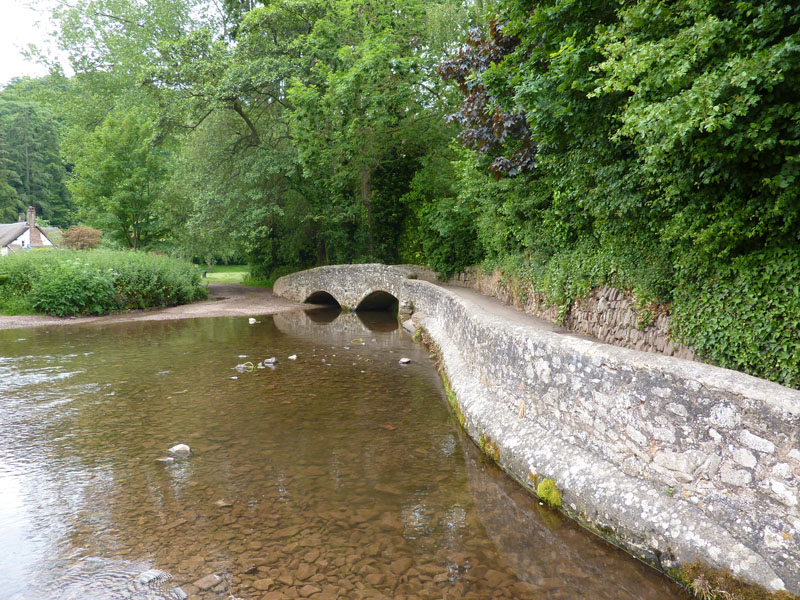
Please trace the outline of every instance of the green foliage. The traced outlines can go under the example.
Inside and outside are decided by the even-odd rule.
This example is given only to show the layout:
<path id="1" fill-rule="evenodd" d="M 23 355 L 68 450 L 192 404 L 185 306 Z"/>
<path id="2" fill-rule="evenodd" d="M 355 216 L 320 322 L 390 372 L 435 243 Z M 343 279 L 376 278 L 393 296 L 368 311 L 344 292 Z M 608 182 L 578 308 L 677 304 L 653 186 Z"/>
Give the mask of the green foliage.
<path id="1" fill-rule="evenodd" d="M 108 312 L 108 307 L 114 304 L 114 288 L 111 279 L 89 265 L 78 260 L 56 262 L 51 270 L 41 276 L 32 287 L 30 294 L 30 301 L 33 308 L 38 312 L 61 317 L 80 314 L 97 315 Z"/>
<path id="2" fill-rule="evenodd" d="M 538 482 L 536 489 L 536 493 L 538 497 L 554 507 L 560 507 L 562 503 L 561 493 L 558 489 L 553 479 L 545 478 Z"/>
<path id="3" fill-rule="evenodd" d="M 0 260 L 0 311 L 16 313 L 34 311 L 60 316 L 83 314 L 104 314 L 112 311 L 182 304 L 206 297 L 207 292 L 200 284 L 200 271 L 192 265 L 167 257 L 141 253 L 95 250 L 91 251 L 56 251 L 50 252 L 32 251 L 10 255 Z"/>
<path id="4" fill-rule="evenodd" d="M 141 111 L 128 111 L 122 114 L 111 114 L 89 137 L 76 161 L 69 187 L 86 220 L 106 231 L 122 245 L 134 250 L 144 248 L 161 233 L 154 212 L 163 185 L 164 167 L 164 156 L 156 147 L 155 138 L 157 133 L 148 115 Z"/>
<path id="5" fill-rule="evenodd" d="M 703 358 L 721 366 L 761 376 L 791 387 L 800 388 L 800 267 L 800 248 L 778 248 L 749 253 L 728 263 L 721 263 L 685 279 L 687 283 L 677 291 L 673 308 L 678 334 L 685 342 L 692 345 Z"/>
<path id="6" fill-rule="evenodd" d="M 598 66 L 603 74 L 596 95 L 627 93 L 614 137 L 632 141 L 636 150 L 642 182 L 652 190 L 652 208 L 663 216 L 662 235 L 672 242 L 690 244 L 703 260 L 745 253 L 762 244 L 795 240 L 800 217 L 800 205 L 795 201 L 800 191 L 799 131 L 796 118 L 800 109 L 800 62 L 797 57 L 799 14 L 782 1 L 766 0 L 751 3 L 703 2 L 666 3 L 655 0 L 642 0 L 619 12 L 619 21 L 598 38 L 607 58 Z"/>
<path id="7" fill-rule="evenodd" d="M 453 160 L 454 156 L 428 156 L 423 162 L 423 167 L 416 172 L 411 182 L 411 190 L 400 199 L 409 209 L 410 221 L 405 230 L 401 243 L 403 250 L 402 261 L 414 264 L 424 262 L 438 271 L 444 278 L 480 261 L 483 257 L 482 247 L 478 244 L 476 221 L 480 214 L 473 198 L 457 192 L 459 163 Z"/>
<path id="8" fill-rule="evenodd" d="M 54 115 L 50 110 L 31 100 L 20 90 L 13 86 L 0 92 L 0 222 L 13 222 L 31 206 L 37 207 L 37 214 L 55 226 L 67 226 L 71 220 L 72 205 L 64 183 L 66 169 L 59 156 L 60 146 L 59 126 Z"/>
<path id="9" fill-rule="evenodd" d="M 260 287 L 266 287 L 270 288 L 274 286 L 275 281 L 281 277 L 295 272 L 302 269 L 298 267 L 289 265 L 283 265 L 272 269 L 272 270 L 266 279 L 253 277 L 252 275 L 247 277 L 243 283 L 246 285 L 252 285 Z"/>
<path id="10" fill-rule="evenodd" d="M 487 101 L 489 105 L 470 123 L 469 111 L 461 112 L 473 128 L 482 124 L 487 114 L 524 113 L 528 130 L 523 137 L 499 128 L 489 132 L 504 145 L 494 153 L 510 156 L 529 138 L 536 146 L 535 165 L 525 174 L 495 182 L 487 173 L 490 158 L 476 156 L 459 175 L 461 192 L 476 208 L 477 237 L 488 263 L 530 283 L 565 314 L 574 298 L 599 285 L 610 284 L 633 291 L 640 302 L 674 302 L 673 322 L 679 335 L 710 361 L 795 386 L 800 365 L 794 324 L 800 317 L 792 274 L 800 244 L 800 162 L 797 158 L 800 145 L 800 61 L 798 57 L 800 13 L 779 0 L 749 2 L 637 0 L 625 3 L 544 1 L 533 7 L 525 0 L 497 0 L 495 25 L 513 42 L 513 49 L 487 68 L 476 54 L 471 78 L 458 75 L 470 87 L 476 79 L 486 88 L 486 97 L 467 96 L 465 104 Z M 482 48 L 474 36 L 462 54 Z"/>
<path id="11" fill-rule="evenodd" d="M 447 143 L 446 127 L 439 117 L 439 94 L 442 84 L 435 76 L 436 59 L 426 50 L 422 24 L 425 11 L 420 0 L 404 0 L 390 4 L 342 1 L 329 3 L 302 43 L 316 59 L 309 72 L 294 78 L 287 97 L 295 108 L 290 114 L 290 132 L 298 144 L 299 160 L 305 175 L 321 183 L 329 194 L 327 211 L 334 209 L 355 229 L 348 253 L 352 259 L 397 260 L 398 233 L 402 232 L 407 215 L 398 199 L 406 193 L 423 157 Z"/>

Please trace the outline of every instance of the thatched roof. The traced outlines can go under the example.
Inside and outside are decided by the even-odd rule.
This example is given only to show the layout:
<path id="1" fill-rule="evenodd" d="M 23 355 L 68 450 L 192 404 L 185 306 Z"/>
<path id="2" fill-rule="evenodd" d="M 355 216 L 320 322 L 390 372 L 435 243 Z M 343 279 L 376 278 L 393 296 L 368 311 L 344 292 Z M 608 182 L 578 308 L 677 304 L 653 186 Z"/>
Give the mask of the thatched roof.
<path id="1" fill-rule="evenodd" d="M 23 221 L 9 224 L 0 224 L 0 247 L 4 247 L 16 239 L 28 229 L 28 223 Z"/>

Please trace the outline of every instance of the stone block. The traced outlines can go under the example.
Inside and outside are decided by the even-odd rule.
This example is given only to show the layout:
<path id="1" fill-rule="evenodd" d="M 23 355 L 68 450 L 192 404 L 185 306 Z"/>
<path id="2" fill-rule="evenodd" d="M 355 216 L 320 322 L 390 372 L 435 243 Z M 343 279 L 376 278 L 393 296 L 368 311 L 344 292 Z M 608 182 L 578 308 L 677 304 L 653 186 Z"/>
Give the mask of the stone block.
<path id="1" fill-rule="evenodd" d="M 741 487 L 750 485 L 752 481 L 752 475 L 750 471 L 741 469 L 735 469 L 733 466 L 725 464 L 720 468 L 720 477 L 723 482 L 730 485 Z"/>
<path id="2" fill-rule="evenodd" d="M 772 454 L 775 452 L 776 446 L 770 441 L 756 435 L 747 430 L 742 430 L 739 437 L 740 442 L 752 449 L 763 453 Z"/>
<path id="3" fill-rule="evenodd" d="M 734 450 L 733 455 L 734 461 L 740 465 L 748 468 L 752 468 L 756 466 L 757 462 L 756 458 L 751 452 L 746 449 L 742 448 L 738 448 Z"/>
<path id="4" fill-rule="evenodd" d="M 721 403 L 712 407 L 709 419 L 711 423 L 717 427 L 730 429 L 738 426 L 741 421 L 741 416 L 739 410 L 730 403 Z"/>
<path id="5" fill-rule="evenodd" d="M 765 482 L 772 496 L 785 505 L 791 507 L 796 507 L 798 504 L 798 490 L 795 488 L 787 486 L 785 483 L 774 479 L 770 479 Z"/>

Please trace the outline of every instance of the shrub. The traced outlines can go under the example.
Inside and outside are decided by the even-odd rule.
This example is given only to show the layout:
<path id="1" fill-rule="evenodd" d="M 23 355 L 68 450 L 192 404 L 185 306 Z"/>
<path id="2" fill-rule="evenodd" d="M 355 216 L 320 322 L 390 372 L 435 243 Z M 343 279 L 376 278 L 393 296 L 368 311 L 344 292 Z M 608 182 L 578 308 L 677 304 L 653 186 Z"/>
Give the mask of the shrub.
<path id="1" fill-rule="evenodd" d="M 84 251 L 62 251 L 48 253 L 27 252 L 6 257 L 0 261 L 0 311 L 17 314 L 34 310 L 60 316 L 79 314 L 103 314 L 111 311 L 182 304 L 206 297 L 208 292 L 200 283 L 200 270 L 188 263 L 167 257 L 143 253 L 100 250 Z"/>
<path id="2" fill-rule="evenodd" d="M 114 304 L 114 287 L 110 279 L 88 265 L 77 261 L 62 261 L 45 277 L 41 277 L 31 291 L 31 304 L 36 311 L 56 316 L 83 314 L 99 315 L 108 312 Z"/>
<path id="3" fill-rule="evenodd" d="M 71 249 L 92 249 L 96 248 L 101 244 L 102 232 L 96 229 L 84 226 L 72 226 L 63 233 L 61 245 Z"/>

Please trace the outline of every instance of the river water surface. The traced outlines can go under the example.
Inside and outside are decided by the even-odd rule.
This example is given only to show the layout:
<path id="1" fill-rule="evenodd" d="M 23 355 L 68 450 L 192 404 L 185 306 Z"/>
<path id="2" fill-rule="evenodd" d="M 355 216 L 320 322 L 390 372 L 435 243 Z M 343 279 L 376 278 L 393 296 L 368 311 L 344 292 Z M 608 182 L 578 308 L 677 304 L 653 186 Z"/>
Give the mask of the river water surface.
<path id="1" fill-rule="evenodd" d="M 245 317 L 162 321 L 0 331 L 0 598 L 12 600 L 172 599 L 269 600 L 292 598 L 490 599 L 675 599 L 687 597 L 670 581 L 536 502 L 489 463 L 461 433 L 449 413 L 437 375 L 424 348 L 386 319 L 299 312 L 261 318 L 251 325 Z M 191 445 L 192 456 L 169 463 L 160 461 L 177 442 Z M 276 366 L 239 373 L 235 365 L 277 357 Z"/>

